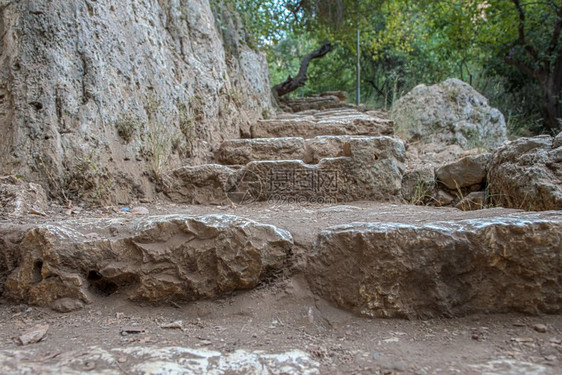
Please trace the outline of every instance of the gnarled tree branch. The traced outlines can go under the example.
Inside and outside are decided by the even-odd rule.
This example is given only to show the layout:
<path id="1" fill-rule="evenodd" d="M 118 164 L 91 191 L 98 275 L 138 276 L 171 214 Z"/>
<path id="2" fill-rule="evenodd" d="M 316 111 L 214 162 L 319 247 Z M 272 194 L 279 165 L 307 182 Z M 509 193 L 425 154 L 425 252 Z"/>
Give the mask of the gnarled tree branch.
<path id="1" fill-rule="evenodd" d="M 318 49 L 306 55 L 302 61 L 298 74 L 294 78 L 290 76 L 283 82 L 274 86 L 272 89 L 274 95 L 276 99 L 293 91 L 294 91 L 300 87 L 304 86 L 307 80 L 307 70 L 311 60 L 324 57 L 328 53 L 334 49 L 334 46 L 328 42 L 324 42 Z"/>

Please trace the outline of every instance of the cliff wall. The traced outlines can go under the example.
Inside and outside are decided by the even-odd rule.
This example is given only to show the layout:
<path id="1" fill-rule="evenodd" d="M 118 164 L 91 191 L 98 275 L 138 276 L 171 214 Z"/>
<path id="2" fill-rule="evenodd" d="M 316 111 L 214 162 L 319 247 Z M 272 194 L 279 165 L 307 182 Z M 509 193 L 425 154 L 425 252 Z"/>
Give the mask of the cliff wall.
<path id="1" fill-rule="evenodd" d="M 238 18 L 228 1 L 190 0 L 0 0 L 0 174 L 18 175 L 47 187 L 52 197 L 99 202 L 126 202 L 133 197 L 151 199 L 156 194 L 159 179 L 169 169 L 188 164 L 197 164 L 212 160 L 212 151 L 222 140 L 247 135 L 252 122 L 271 111 L 267 65 L 264 56 L 248 47 Z"/>

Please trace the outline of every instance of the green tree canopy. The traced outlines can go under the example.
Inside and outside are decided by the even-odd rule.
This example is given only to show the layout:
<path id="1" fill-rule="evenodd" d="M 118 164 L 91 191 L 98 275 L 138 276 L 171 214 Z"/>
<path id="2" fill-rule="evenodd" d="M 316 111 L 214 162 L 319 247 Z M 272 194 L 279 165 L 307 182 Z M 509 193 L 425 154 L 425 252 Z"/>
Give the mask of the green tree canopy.
<path id="1" fill-rule="evenodd" d="M 433 83 L 454 76 L 469 82 L 486 95 L 509 116 L 529 122 L 538 116 L 542 118 L 541 128 L 551 132 L 559 132 L 561 116 L 560 93 L 562 85 L 562 0 L 336 0 L 235 0 L 257 44 L 267 52 L 272 72 L 272 83 L 277 83 L 294 71 L 299 59 L 311 49 L 306 46 L 317 45 L 320 41 L 328 40 L 339 47 L 337 52 L 312 65 L 307 89 L 312 90 L 331 82 L 333 89 L 343 89 L 352 92 L 353 82 L 354 56 L 356 52 L 356 30 L 360 30 L 363 86 L 367 87 L 369 96 L 385 106 L 418 83 Z M 317 81 L 313 78 L 323 74 L 322 80 Z"/>

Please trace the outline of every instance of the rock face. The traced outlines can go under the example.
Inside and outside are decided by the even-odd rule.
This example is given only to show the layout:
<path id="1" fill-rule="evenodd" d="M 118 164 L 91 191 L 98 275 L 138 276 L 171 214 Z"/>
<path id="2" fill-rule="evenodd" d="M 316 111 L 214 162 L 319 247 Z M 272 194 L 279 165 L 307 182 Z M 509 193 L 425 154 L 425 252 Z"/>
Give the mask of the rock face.
<path id="1" fill-rule="evenodd" d="M 64 225 L 41 225 L 29 230 L 16 248 L 21 257 L 16 269 L 11 269 L 4 286 L 4 296 L 19 301 L 34 305 L 47 306 L 64 311 L 79 307 L 90 302 L 93 294 L 109 295 L 118 291 L 132 300 L 145 301 L 193 300 L 203 298 L 212 298 L 237 290 L 251 289 L 283 268 L 292 245 L 292 237 L 288 232 L 269 225 L 263 225 L 250 220 L 224 215 L 211 215 L 199 217 L 177 215 L 139 219 L 129 224 L 123 223 L 128 233 L 117 238 L 92 238 Z M 102 220 L 92 224 L 97 227 L 119 224 Z"/>
<path id="2" fill-rule="evenodd" d="M 487 99 L 476 91 L 469 85 L 457 79 L 448 79 L 442 83 L 432 86 L 418 85 L 410 92 L 395 103 L 391 112 L 391 117 L 394 122 L 397 135 L 408 141 L 418 141 L 451 144 L 457 144 L 466 149 L 477 147 L 490 148 L 496 148 L 506 140 L 506 127 L 504 117 L 497 109 L 489 107 Z"/>
<path id="3" fill-rule="evenodd" d="M 487 153 L 478 155 L 465 157 L 459 160 L 445 165 L 435 170 L 435 177 L 448 188 L 451 189 L 455 189 L 467 187 L 485 182 L 487 173 L 487 166 L 492 154 Z"/>
<path id="4" fill-rule="evenodd" d="M 31 213 L 40 214 L 47 206 L 47 197 L 45 191 L 40 185 L 32 183 L 26 183 L 14 177 L 0 177 L 0 214 L 6 214 L 19 216 Z"/>
<path id="5" fill-rule="evenodd" d="M 517 311 L 534 314 L 560 312 L 562 308 L 562 215 L 553 215 L 552 220 L 535 219 L 530 215 L 526 218 L 499 217 L 486 219 L 468 220 L 451 223 L 438 222 L 421 226 L 383 223 L 354 223 L 331 228 L 321 233 L 313 251 L 309 256 L 308 279 L 314 291 L 342 308 L 371 317 L 389 317 L 420 318 L 460 316 L 475 312 L 500 312 Z"/>
<path id="6" fill-rule="evenodd" d="M 246 39 L 230 2 L 219 0 L 210 5 L 209 0 L 195 1 L 76 1 L 53 2 L 45 0 L 29 1 L 2 1 L 0 7 L 0 115 L 0 174 L 18 174 L 49 187 L 53 195 L 67 195 L 92 200 L 106 198 L 113 201 L 127 201 L 131 196 L 148 197 L 154 194 L 150 178 L 158 177 L 171 168 L 208 161 L 211 156 L 210 150 L 226 139 L 249 133 L 249 125 L 265 112 L 271 111 L 267 65 L 264 57 L 239 41 Z"/>
<path id="7" fill-rule="evenodd" d="M 494 153 L 490 162 L 488 175 L 489 191 L 494 203 L 506 207 L 533 210 L 551 210 L 562 209 L 562 145 L 557 147 L 550 135 L 531 138 L 521 138 L 503 146 Z"/>

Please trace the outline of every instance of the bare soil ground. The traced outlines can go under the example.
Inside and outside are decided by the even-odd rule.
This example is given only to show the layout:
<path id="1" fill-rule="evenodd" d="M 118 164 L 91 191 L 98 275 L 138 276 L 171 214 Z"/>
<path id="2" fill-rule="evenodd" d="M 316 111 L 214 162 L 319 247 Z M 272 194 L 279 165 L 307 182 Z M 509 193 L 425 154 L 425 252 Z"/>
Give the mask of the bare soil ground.
<path id="1" fill-rule="evenodd" d="M 228 374 L 435 374 L 562 374 L 562 315 L 528 316 L 515 314 L 495 315 L 473 315 L 456 319 L 420 321 L 369 319 L 356 316 L 336 308 L 311 293 L 302 275 L 297 272 L 251 291 L 238 293 L 219 300 L 157 306 L 137 304 L 126 301 L 117 293 L 108 297 L 101 297 L 81 311 L 63 314 L 0 300 L 0 374 L 54 373 L 195 374 L 205 373 Z M 361 221 L 416 223 L 516 215 L 519 211 L 496 208 L 487 210 L 465 212 L 452 208 L 437 208 L 363 202 L 354 202 L 347 205 L 289 204 L 256 203 L 237 207 L 217 207 L 158 205 L 143 205 L 152 214 L 190 213 L 195 215 L 215 213 L 238 215 L 287 229 L 293 234 L 298 250 L 304 254 L 320 230 L 333 225 Z M 46 216 L 0 217 L 0 224 L 22 224 L 68 220 L 85 220 L 96 217 L 135 217 L 136 215 L 119 207 L 87 211 L 53 207 Z M 47 335 L 39 343 L 23 346 L 17 345 L 17 338 L 34 326 L 49 324 Z M 539 218 L 553 213 L 536 213 Z"/>

